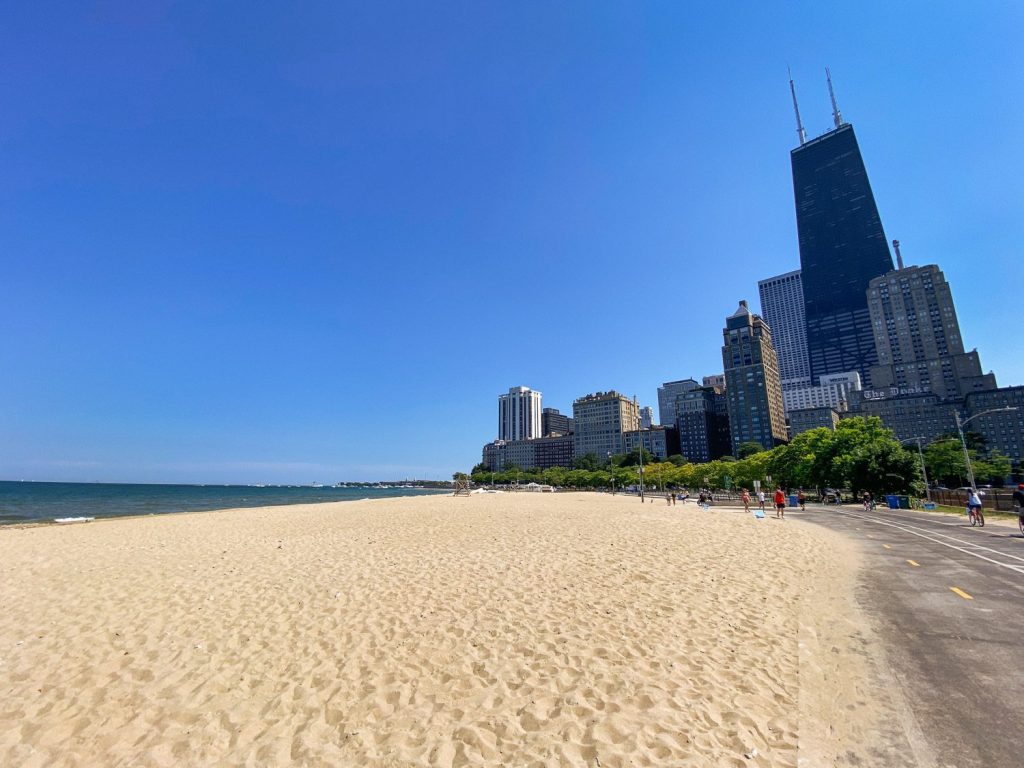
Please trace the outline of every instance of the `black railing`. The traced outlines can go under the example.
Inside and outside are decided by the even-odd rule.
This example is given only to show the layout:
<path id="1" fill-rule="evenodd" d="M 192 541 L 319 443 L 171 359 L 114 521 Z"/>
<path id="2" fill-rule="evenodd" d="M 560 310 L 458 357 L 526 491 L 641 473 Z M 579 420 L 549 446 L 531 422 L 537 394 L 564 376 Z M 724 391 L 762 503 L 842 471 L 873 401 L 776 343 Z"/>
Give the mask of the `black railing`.
<path id="1" fill-rule="evenodd" d="M 997 511 L 1014 512 L 1014 507 L 1012 497 L 1013 491 L 1009 489 L 981 489 L 983 508 Z M 932 501 L 942 505 L 966 508 L 969 492 L 962 490 L 931 490 Z"/>

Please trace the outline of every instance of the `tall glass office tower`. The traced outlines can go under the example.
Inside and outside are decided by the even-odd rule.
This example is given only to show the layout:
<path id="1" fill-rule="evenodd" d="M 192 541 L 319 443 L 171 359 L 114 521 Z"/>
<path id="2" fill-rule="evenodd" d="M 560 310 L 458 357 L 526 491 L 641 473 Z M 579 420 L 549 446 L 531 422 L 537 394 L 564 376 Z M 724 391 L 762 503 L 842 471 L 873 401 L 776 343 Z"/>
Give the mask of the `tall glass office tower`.
<path id="1" fill-rule="evenodd" d="M 837 113 L 837 128 L 792 150 L 791 155 L 807 334 L 807 345 L 812 383 L 817 383 L 822 374 L 859 371 L 865 386 L 870 386 L 870 367 L 878 363 L 866 293 L 870 280 L 893 270 L 893 262 L 852 125 L 842 122 Z"/>

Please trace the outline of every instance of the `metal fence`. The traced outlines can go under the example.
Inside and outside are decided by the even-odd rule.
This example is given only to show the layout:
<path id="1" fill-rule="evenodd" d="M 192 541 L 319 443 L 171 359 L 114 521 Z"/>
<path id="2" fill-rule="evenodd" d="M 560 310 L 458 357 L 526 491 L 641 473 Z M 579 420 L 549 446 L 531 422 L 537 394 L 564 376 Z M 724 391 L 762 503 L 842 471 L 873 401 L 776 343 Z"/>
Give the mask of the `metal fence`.
<path id="1" fill-rule="evenodd" d="M 981 497 L 984 509 L 988 509 L 997 511 L 1014 512 L 1014 507 L 1012 499 L 1013 489 L 983 489 L 984 495 Z M 968 492 L 960 490 L 931 490 L 931 496 L 933 501 L 939 504 L 966 508 L 968 496 Z"/>

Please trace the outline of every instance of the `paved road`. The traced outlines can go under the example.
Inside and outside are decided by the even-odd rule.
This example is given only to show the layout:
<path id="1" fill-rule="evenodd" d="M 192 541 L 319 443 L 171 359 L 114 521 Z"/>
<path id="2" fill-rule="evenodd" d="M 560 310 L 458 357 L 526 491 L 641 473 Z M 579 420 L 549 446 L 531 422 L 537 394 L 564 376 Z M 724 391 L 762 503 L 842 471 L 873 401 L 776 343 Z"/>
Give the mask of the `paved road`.
<path id="1" fill-rule="evenodd" d="M 906 694 L 907 701 L 938 766 L 1016 768 L 1024 765 L 1024 538 L 1015 524 L 990 522 L 984 529 L 970 527 L 964 518 L 920 512 L 879 510 L 868 513 L 859 508 L 810 507 L 804 512 L 787 510 L 787 516 L 814 522 L 861 540 L 868 562 L 859 596 L 879 627 L 889 652 L 889 661 Z"/>

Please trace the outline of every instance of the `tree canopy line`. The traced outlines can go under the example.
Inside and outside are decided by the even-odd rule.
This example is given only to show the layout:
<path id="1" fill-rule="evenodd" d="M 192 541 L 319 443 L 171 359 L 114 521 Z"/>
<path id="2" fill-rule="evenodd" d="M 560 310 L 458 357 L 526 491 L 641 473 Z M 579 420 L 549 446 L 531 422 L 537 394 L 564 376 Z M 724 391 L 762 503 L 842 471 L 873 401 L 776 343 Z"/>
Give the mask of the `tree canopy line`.
<path id="1" fill-rule="evenodd" d="M 888 493 L 920 495 L 925 491 L 916 443 L 901 444 L 878 417 L 855 417 L 841 420 L 834 431 L 823 427 L 798 434 L 789 444 L 766 450 L 756 443 L 742 444 L 738 449 L 739 458 L 728 456 L 712 462 L 695 464 L 678 455 L 659 463 L 650 452 L 643 451 L 644 483 L 648 488 L 696 488 L 727 489 L 752 488 L 754 480 L 781 484 L 787 488 L 822 489 L 847 488 L 855 496 L 867 491 L 877 496 Z M 520 468 L 511 465 L 493 473 L 482 463 L 473 468 L 471 480 L 478 485 L 534 482 L 564 487 L 591 488 L 624 487 L 639 483 L 640 451 L 635 451 L 606 459 L 591 453 L 575 458 L 573 468 Z M 967 483 L 967 469 L 958 435 L 938 439 L 925 449 L 925 462 L 931 482 L 957 487 Z M 985 452 L 981 436 L 967 436 L 976 482 L 1002 484 L 1011 471 L 1010 459 L 996 452 Z"/>

